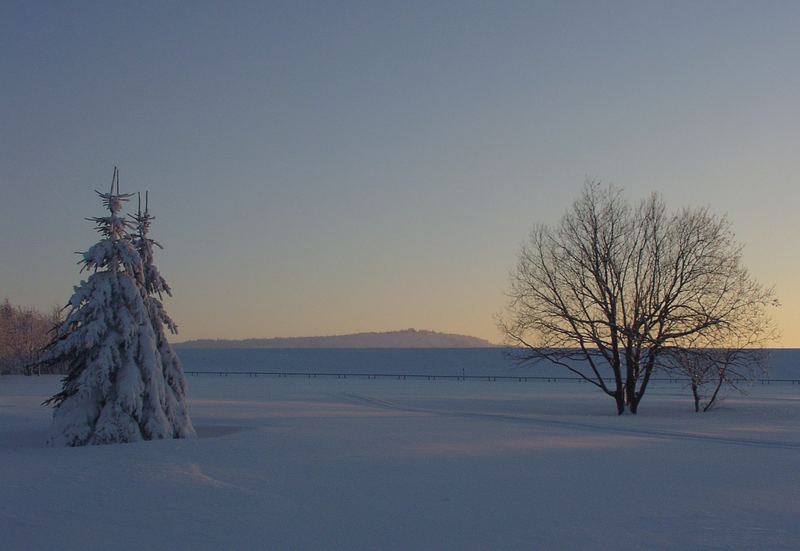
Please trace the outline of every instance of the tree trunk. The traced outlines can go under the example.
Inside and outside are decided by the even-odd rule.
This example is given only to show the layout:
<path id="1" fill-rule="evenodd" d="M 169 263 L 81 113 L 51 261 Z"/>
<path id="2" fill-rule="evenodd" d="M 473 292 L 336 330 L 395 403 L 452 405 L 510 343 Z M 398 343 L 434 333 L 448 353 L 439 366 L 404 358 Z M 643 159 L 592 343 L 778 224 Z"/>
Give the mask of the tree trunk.
<path id="1" fill-rule="evenodd" d="M 704 407 L 702 412 L 706 412 L 713 406 L 715 402 L 722 385 L 724 381 L 724 370 L 719 375 L 715 389 L 712 395 Z"/>
<path id="2" fill-rule="evenodd" d="M 625 400 L 624 393 L 622 388 L 618 388 L 614 394 L 614 397 L 616 402 L 618 415 L 624 414 L 625 410 Z"/>
<path id="3" fill-rule="evenodd" d="M 626 382 L 625 386 L 626 402 L 631 412 L 631 413 L 635 413 L 638 405 L 638 401 L 636 393 L 636 380 L 632 373 L 629 373 Z"/>
<path id="4" fill-rule="evenodd" d="M 646 364 L 641 370 L 637 369 L 634 370 L 634 375 L 626 381 L 626 389 L 629 395 L 628 398 L 630 412 L 635 415 L 638 410 L 638 405 L 643 397 L 653 371 L 655 367 L 655 353 L 651 352 Z M 639 377 L 641 374 L 641 382 L 637 391 L 636 383 Z"/>
<path id="5" fill-rule="evenodd" d="M 700 399 L 698 391 L 698 387 L 696 383 L 692 382 L 691 388 L 694 399 L 695 412 L 699 412 L 700 410 L 699 405 Z"/>
<path id="6" fill-rule="evenodd" d="M 611 366 L 614 374 L 615 386 L 615 391 L 613 395 L 617 406 L 617 411 L 618 415 L 622 415 L 625 410 L 625 397 L 621 369 L 621 364 L 618 352 L 614 351 L 614 362 Z"/>
<path id="7" fill-rule="evenodd" d="M 637 379 L 635 366 L 630 365 L 627 370 L 625 385 L 625 400 L 628 406 L 628 408 L 631 414 L 636 414 L 638 409 L 639 395 L 637 395 L 636 383 Z"/>

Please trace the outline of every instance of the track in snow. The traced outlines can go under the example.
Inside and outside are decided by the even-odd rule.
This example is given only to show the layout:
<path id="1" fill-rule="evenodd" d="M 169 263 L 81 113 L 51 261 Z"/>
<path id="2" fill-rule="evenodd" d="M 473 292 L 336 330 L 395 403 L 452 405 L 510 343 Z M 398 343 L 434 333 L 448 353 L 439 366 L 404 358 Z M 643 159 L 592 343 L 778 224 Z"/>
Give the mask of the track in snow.
<path id="1" fill-rule="evenodd" d="M 687 440 L 741 446 L 745 446 L 772 449 L 800 450 L 800 442 L 793 442 L 727 437 L 659 429 L 643 429 L 623 427 L 613 427 L 598 424 L 558 420 L 542 417 L 450 410 L 444 410 L 406 406 L 394 403 L 389 401 L 354 393 L 341 393 L 349 402 L 389 410 L 445 416 L 476 418 L 485 420 L 517 422 L 577 430 L 603 431 L 610 433 L 670 440 Z"/>

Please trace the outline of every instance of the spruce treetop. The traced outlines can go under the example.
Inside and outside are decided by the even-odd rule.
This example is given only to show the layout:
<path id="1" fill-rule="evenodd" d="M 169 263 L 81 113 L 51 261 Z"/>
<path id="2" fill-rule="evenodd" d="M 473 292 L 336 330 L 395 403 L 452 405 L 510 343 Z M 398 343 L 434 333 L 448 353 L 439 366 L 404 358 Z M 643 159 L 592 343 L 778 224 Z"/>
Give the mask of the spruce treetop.
<path id="1" fill-rule="evenodd" d="M 141 258 L 143 266 L 143 285 L 147 295 L 157 295 L 160 299 L 165 294 L 172 297 L 171 288 L 162 276 L 154 263 L 154 246 L 163 249 L 161 244 L 148 236 L 152 222 L 155 218 L 149 211 L 149 194 L 146 190 L 144 211 L 142 209 L 141 194 L 138 194 L 138 206 L 136 215 L 129 215 L 134 223 L 135 231 L 133 241 Z"/>
<path id="2" fill-rule="evenodd" d="M 134 227 L 121 213 L 124 205 L 134 194 L 120 194 L 119 189 L 119 172 L 115 166 L 110 192 L 106 193 L 96 191 L 104 206 L 109 212 L 108 216 L 86 218 L 90 221 L 95 223 L 95 229 L 104 238 L 81 254 L 82 271 L 98 271 L 107 270 L 115 272 L 121 269 L 129 273 L 137 280 L 141 278 L 141 260 L 137 252 L 130 242 L 130 233 Z"/>

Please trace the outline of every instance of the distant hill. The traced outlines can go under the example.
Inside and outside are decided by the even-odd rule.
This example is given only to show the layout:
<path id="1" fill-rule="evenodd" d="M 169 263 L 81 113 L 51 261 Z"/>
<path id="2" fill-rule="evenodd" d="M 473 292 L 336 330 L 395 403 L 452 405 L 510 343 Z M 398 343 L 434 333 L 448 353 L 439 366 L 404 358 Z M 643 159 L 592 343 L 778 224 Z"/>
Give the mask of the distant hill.
<path id="1" fill-rule="evenodd" d="M 193 340 L 173 344 L 177 347 L 196 348 L 387 348 L 487 348 L 496 346 L 488 341 L 476 337 L 423 330 L 407 329 L 407 330 L 384 332 L 371 332 L 333 336 L 249 339 L 236 340 L 216 339 L 203 339 Z"/>

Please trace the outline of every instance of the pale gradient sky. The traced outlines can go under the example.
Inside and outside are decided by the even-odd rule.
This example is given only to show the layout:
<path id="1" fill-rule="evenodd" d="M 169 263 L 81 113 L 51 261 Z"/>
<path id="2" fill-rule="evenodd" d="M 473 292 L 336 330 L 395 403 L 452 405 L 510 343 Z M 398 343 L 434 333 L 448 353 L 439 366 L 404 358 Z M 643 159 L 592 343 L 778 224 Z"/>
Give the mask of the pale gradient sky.
<path id="1" fill-rule="evenodd" d="M 800 2 L 787 2 L 300 2 L 99 2 L 3 2 L 0 6 L 0 299 L 41 307 L 64 303 L 80 278 L 73 251 L 85 250 L 96 238 L 85 217 L 102 213 L 93 190 L 108 186 L 114 164 L 120 166 L 122 191 L 151 190 L 155 237 L 167 247 L 156 259 L 176 294 L 166 305 L 182 329 L 180 338 L 298 336 L 414 327 L 471 334 L 500 341 L 492 315 L 503 307 L 508 269 L 533 222 L 555 222 L 578 193 L 587 174 L 624 187 L 634 199 L 659 190 L 671 206 L 706 205 L 729 216 L 746 248 L 746 263 L 762 282 L 775 286 L 783 305 L 776 315 L 786 346 L 800 346 L 800 243 Z"/>

